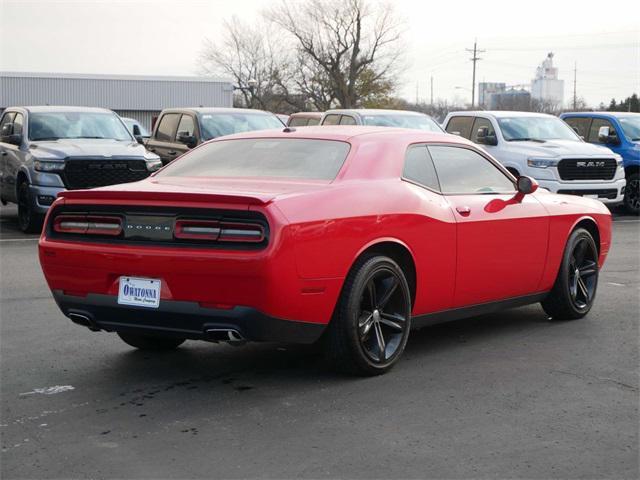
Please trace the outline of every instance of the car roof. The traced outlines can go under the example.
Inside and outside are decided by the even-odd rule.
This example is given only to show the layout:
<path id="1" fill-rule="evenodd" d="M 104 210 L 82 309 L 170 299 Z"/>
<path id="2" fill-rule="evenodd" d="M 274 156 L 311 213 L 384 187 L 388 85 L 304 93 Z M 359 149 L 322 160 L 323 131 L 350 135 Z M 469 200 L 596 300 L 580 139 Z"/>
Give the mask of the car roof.
<path id="1" fill-rule="evenodd" d="M 274 113 L 255 109 L 249 109 L 225 107 L 185 107 L 179 108 L 171 108 L 163 109 L 162 113 L 182 113 L 186 111 L 202 114 L 242 113 L 251 114 L 261 114 L 273 116 L 277 116 Z"/>
<path id="2" fill-rule="evenodd" d="M 576 116 L 587 117 L 611 117 L 620 118 L 627 117 L 640 116 L 640 113 L 632 112 L 623 112 L 593 111 L 588 111 L 586 112 L 566 112 L 560 115 L 563 117 L 572 117 Z"/>
<path id="3" fill-rule="evenodd" d="M 58 112 L 63 113 L 63 112 L 86 113 L 113 113 L 113 111 L 105 108 L 94 107 L 72 106 L 28 106 L 20 107 L 29 112 Z"/>
<path id="4" fill-rule="evenodd" d="M 363 142 L 375 139 L 392 143 L 396 141 L 407 143 L 446 143 L 468 145 L 475 145 L 468 140 L 456 135 L 412 129 L 390 127 L 368 126 L 307 126 L 299 128 L 293 127 L 288 127 L 281 129 L 262 130 L 246 132 L 220 137 L 211 141 L 223 141 L 229 139 L 272 138 L 293 138 L 327 140 L 354 142 Z"/>
<path id="5" fill-rule="evenodd" d="M 533 112 L 509 111 L 457 111 L 448 113 L 448 117 L 453 116 L 491 116 L 495 118 L 502 118 L 525 117 L 549 117 L 553 115 L 543 113 Z"/>
<path id="6" fill-rule="evenodd" d="M 378 115 L 382 115 L 399 114 L 406 115 L 427 116 L 425 113 L 413 111 L 405 110 L 383 109 L 331 109 L 324 112 L 325 115 L 330 114 L 346 114 L 371 115 L 373 116 Z"/>
<path id="7" fill-rule="evenodd" d="M 323 112 L 297 112 L 289 115 L 290 119 L 292 117 L 297 117 L 316 118 L 320 118 L 323 114 Z"/>

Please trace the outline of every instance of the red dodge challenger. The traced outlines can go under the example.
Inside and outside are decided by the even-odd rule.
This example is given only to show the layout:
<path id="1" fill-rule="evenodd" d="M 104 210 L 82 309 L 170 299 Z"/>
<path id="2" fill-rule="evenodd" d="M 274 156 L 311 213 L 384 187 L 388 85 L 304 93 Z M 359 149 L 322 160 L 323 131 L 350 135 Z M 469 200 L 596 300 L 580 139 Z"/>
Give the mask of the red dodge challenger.
<path id="1" fill-rule="evenodd" d="M 191 151 L 147 179 L 135 183 L 61 193 L 49 212 L 38 248 L 44 275 L 62 312 L 74 322 L 94 330 L 115 331 L 126 343 L 141 349 L 172 349 L 187 339 L 236 342 L 248 340 L 306 343 L 321 341 L 328 358 L 336 367 L 365 375 L 384 373 L 397 362 L 403 351 L 411 328 L 538 302 L 553 319 L 576 319 L 588 314 L 595 297 L 599 271 L 610 248 L 611 221 L 609 212 L 599 201 L 544 192 L 529 176 L 516 179 L 488 154 L 465 139 L 451 135 L 390 128 L 327 126 L 245 133 L 213 140 Z"/>

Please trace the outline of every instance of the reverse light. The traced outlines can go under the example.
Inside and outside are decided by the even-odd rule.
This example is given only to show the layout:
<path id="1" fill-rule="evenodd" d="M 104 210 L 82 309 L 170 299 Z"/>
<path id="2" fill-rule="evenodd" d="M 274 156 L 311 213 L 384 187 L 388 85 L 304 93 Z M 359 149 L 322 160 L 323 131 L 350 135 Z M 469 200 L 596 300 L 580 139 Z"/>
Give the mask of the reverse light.
<path id="1" fill-rule="evenodd" d="M 53 228 L 55 232 L 60 233 L 85 234 L 98 235 L 118 236 L 122 231 L 122 223 L 121 219 L 117 217 L 99 216 L 71 215 L 59 215 L 54 220 Z"/>
<path id="2" fill-rule="evenodd" d="M 265 228 L 260 224 L 255 223 L 233 222 L 224 222 L 200 220 L 187 220 L 181 219 L 176 221 L 174 235 L 178 239 L 215 241 L 226 242 L 261 243 L 265 238 Z"/>
<path id="3" fill-rule="evenodd" d="M 41 172 L 59 172 L 64 170 L 65 164 L 63 161 L 58 162 L 50 161 L 34 160 L 34 170 Z"/>
<path id="4" fill-rule="evenodd" d="M 540 158 L 527 158 L 527 164 L 529 167 L 540 168 L 546 168 L 556 166 L 558 165 L 559 160 L 557 159 L 546 157 Z"/>
<path id="5" fill-rule="evenodd" d="M 263 241 L 265 237 L 264 227 L 260 224 L 246 223 L 222 223 L 220 232 L 219 241 L 240 242 L 255 243 L 259 243 Z"/>
<path id="6" fill-rule="evenodd" d="M 174 234 L 175 238 L 181 239 L 200 240 L 210 240 L 214 241 L 218 239 L 220 232 L 220 223 L 215 221 L 193 220 L 179 220 L 176 221 Z"/>

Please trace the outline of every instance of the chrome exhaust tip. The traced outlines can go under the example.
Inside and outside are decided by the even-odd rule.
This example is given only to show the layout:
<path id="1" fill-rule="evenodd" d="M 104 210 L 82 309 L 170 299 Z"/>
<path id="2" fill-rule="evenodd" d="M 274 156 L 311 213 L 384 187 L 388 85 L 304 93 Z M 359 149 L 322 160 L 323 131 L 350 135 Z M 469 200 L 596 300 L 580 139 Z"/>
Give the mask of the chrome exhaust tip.
<path id="1" fill-rule="evenodd" d="M 245 343 L 246 339 L 243 337 L 239 331 L 235 329 L 225 328 L 214 328 L 212 329 L 207 329 L 205 332 L 207 339 L 214 342 L 225 342 L 236 345 Z"/>

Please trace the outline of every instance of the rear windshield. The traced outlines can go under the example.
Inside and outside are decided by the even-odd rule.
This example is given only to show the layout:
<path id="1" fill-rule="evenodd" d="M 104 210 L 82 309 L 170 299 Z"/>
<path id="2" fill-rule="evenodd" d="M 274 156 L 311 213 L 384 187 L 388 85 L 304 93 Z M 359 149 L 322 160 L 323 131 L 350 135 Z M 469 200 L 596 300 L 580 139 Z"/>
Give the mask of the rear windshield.
<path id="1" fill-rule="evenodd" d="M 274 138 L 223 140 L 206 144 L 184 155 L 159 172 L 157 176 L 198 177 L 267 178 L 326 180 L 335 179 L 348 154 L 350 146 L 345 142 L 325 140 Z"/>
<path id="2" fill-rule="evenodd" d="M 227 113 L 222 113 L 200 114 L 201 133 L 204 140 L 208 140 L 222 136 L 249 131 L 263 130 L 268 129 L 282 129 L 285 125 L 274 115 L 260 113 L 231 112 Z"/>

